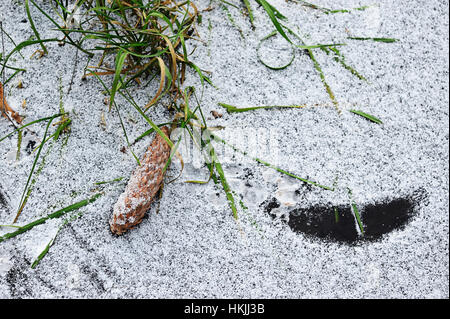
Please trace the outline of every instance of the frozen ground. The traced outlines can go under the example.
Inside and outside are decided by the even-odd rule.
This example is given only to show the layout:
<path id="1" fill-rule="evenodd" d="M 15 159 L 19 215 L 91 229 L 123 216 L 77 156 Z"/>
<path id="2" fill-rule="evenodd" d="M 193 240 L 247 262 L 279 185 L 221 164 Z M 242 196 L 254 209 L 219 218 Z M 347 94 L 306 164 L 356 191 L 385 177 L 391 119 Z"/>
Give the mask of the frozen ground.
<path id="1" fill-rule="evenodd" d="M 232 188 L 249 208 L 242 212 L 239 224 L 234 221 L 222 190 L 212 183 L 201 185 L 183 183 L 189 179 L 207 179 L 207 170 L 187 162 L 183 177 L 165 187 L 158 214 L 154 204 L 148 217 L 138 228 L 119 238 L 112 236 L 108 227 L 112 207 L 124 188 L 123 182 L 102 187 L 105 195 L 80 211 L 84 215 L 63 228 L 47 255 L 35 269 L 29 267 L 55 233 L 63 220 L 53 220 L 13 239 L 0 243 L 0 298 L 61 297 L 179 298 L 183 297 L 372 298 L 449 298 L 449 235 L 448 120 L 449 86 L 448 1 L 377 1 L 378 6 L 366 11 L 326 15 L 291 2 L 271 0 L 272 4 L 288 17 L 290 26 L 304 35 L 311 43 L 348 42 L 342 49 L 348 63 L 369 79 L 370 84 L 358 80 L 325 55 L 318 52 L 317 57 L 343 111 L 341 116 L 333 108 L 309 58 L 299 51 L 291 67 L 281 71 L 271 71 L 258 62 L 255 51 L 259 40 L 273 30 L 269 20 L 255 4 L 255 30 L 251 30 L 247 18 L 230 6 L 229 11 L 243 35 L 230 22 L 218 1 L 212 1 L 213 11 L 203 13 L 203 23 L 198 29 L 204 43 L 190 42 L 190 47 L 198 46 L 191 59 L 210 72 L 217 89 L 205 87 L 201 106 L 208 115 L 213 110 L 223 113 L 223 117 L 209 120 L 211 126 L 219 125 L 227 128 L 219 133 L 234 142 L 252 141 L 255 133 L 266 146 L 264 134 L 271 135 L 273 145 L 261 157 L 294 173 L 329 185 L 338 184 L 335 193 L 306 187 L 301 183 L 240 157 L 223 156 L 224 166 Z M 81 54 L 73 90 L 63 98 L 65 109 L 71 111 L 72 133 L 65 148 L 58 141 L 50 150 L 19 224 L 24 224 L 91 195 L 96 182 L 129 175 L 135 166 L 131 153 L 119 151 L 126 144 L 115 112 L 107 113 L 101 86 L 95 79 L 79 81 L 87 58 Z M 316 238 L 294 230 L 283 219 L 287 213 L 317 205 L 348 205 L 347 187 L 353 191 L 353 198 L 360 209 L 374 203 L 386 203 L 420 193 L 411 222 L 373 242 L 359 242 L 354 245 Z M 37 47 L 22 50 L 25 60 L 17 54 L 14 65 L 28 69 L 8 86 L 8 102 L 30 121 L 59 112 L 59 76 L 67 89 L 73 64 L 74 48 L 49 43 L 50 55 L 40 60 L 28 58 Z M 14 161 L 17 137 L 2 142 L 0 148 L 0 187 L 6 200 L 0 206 L 0 224 L 10 224 L 14 216 L 34 158 L 23 151 L 20 161 Z M 17 43 L 33 36 L 20 0 L 1 0 L 0 21 Z M 308 104 L 306 109 L 274 110 L 229 114 L 218 106 L 218 101 L 238 106 Z M 148 128 L 126 101 L 118 99 L 131 141 Z M 317 0 L 316 4 L 333 8 L 351 8 L 374 3 L 370 0 L 353 1 Z M 398 38 L 400 42 L 390 44 L 346 40 L 347 32 L 354 36 Z M 384 125 L 377 125 L 348 112 L 349 107 L 360 109 L 383 120 Z M 52 28 L 36 10 L 31 10 L 40 31 Z M 159 124 L 170 117 L 161 105 L 151 116 Z M 153 92 L 136 88 L 137 101 L 144 106 Z M 149 142 L 149 137 L 132 148 L 141 155 Z M 12 127 L 0 119 L 0 136 L 4 136 Z M 189 74 L 188 84 L 199 86 L 195 74 Z M 209 0 L 196 1 L 200 10 L 209 6 Z M 176 176 L 180 165 L 174 164 L 168 174 Z M 42 138 L 44 124 L 32 128 Z M 15 87 L 20 78 L 25 88 Z M 290 58 L 280 51 L 280 60 Z M 25 98 L 27 102 L 26 110 L 20 107 Z M 100 124 L 103 113 L 106 125 Z M 13 47 L 7 40 L 7 51 Z M 12 230 L 3 228 L 2 234 Z"/>

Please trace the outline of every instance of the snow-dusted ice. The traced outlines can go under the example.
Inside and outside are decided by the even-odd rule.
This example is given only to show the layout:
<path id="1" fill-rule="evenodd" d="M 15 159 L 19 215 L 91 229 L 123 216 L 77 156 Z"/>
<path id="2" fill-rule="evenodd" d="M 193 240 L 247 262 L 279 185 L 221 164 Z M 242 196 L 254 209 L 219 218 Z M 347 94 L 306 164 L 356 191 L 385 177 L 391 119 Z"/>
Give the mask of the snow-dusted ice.
<path id="1" fill-rule="evenodd" d="M 214 132 L 239 146 L 254 143 L 255 156 L 305 178 L 336 188 L 335 192 L 310 187 L 217 145 L 230 186 L 247 210 L 238 204 L 240 219 L 235 222 L 221 185 L 184 183 L 188 180 L 208 180 L 208 169 L 188 160 L 182 176 L 164 187 L 162 199 L 154 204 L 142 224 L 122 237 L 112 236 L 108 224 L 115 204 L 136 164 L 130 151 L 122 152 L 122 147 L 127 146 L 117 114 L 104 104 L 103 86 L 94 78 L 80 80 L 88 60 L 81 52 L 71 93 L 66 94 L 72 71 L 75 54 L 73 47 L 48 43 L 49 55 L 41 59 L 28 59 L 38 47 L 26 47 L 14 56 L 13 65 L 27 69 L 7 86 L 9 104 L 25 116 L 25 123 L 59 112 L 59 78 L 64 88 L 63 103 L 72 120 L 71 134 L 66 147 L 60 141 L 43 150 L 46 161 L 18 223 L 22 225 L 101 191 L 105 195 L 79 211 L 83 215 L 62 228 L 49 252 L 34 270 L 30 265 L 55 235 L 65 218 L 52 220 L 12 239 L 0 243 L 0 298 L 88 297 L 155 298 L 207 297 L 298 298 L 449 298 L 449 33 L 449 1 L 400 1 L 379 0 L 369 10 L 326 15 L 292 1 L 270 0 L 288 19 L 287 25 L 302 36 L 308 44 L 346 42 L 339 50 L 346 56 L 346 62 L 367 78 L 369 83 L 360 81 L 323 52 L 315 50 L 317 58 L 342 110 L 340 115 L 333 106 L 309 57 L 299 49 L 290 67 L 277 71 L 268 69 L 258 61 L 256 51 L 259 41 L 274 29 L 265 13 L 254 1 L 255 29 L 251 28 L 248 18 L 235 8 L 227 6 L 236 24 L 231 23 L 218 0 L 196 0 L 199 10 L 212 6 L 214 10 L 202 12 L 202 23 L 197 28 L 202 41 L 188 40 L 188 52 L 196 48 L 190 59 L 209 73 L 216 88 L 206 85 L 201 95 L 197 73 L 189 70 L 185 86 L 196 86 L 210 127 L 225 127 Z M 349 244 L 323 240 L 292 231 L 286 220 L 292 210 L 318 205 L 340 206 L 349 204 L 348 187 L 358 207 L 410 196 L 420 190 L 427 197 L 417 204 L 414 216 L 406 226 L 388 233 L 379 241 Z M 0 186 L 4 200 L 0 201 L 0 224 L 10 224 L 15 216 L 34 158 L 23 149 L 20 160 L 16 162 L 17 136 L 0 142 Z M 16 43 L 29 39 L 33 33 L 27 21 L 24 7 L 15 0 L 1 0 L 0 21 Z M 117 100 L 131 142 L 150 128 L 130 105 L 118 95 Z M 298 109 L 277 109 L 228 114 L 218 102 L 244 107 L 263 105 L 308 105 Z M 273 52 L 273 45 L 283 42 L 275 38 L 266 42 L 260 52 L 268 64 L 282 63 L 290 58 L 290 52 Z M 316 4 L 329 8 L 351 8 L 374 4 L 373 0 L 315 0 Z M 31 13 L 43 38 L 52 37 L 52 25 L 33 7 Z M 158 82 L 148 88 L 132 88 L 138 105 L 145 105 L 156 91 Z M 148 114 L 158 124 L 172 118 L 164 106 L 158 105 Z M 378 125 L 351 113 L 348 109 L 359 109 L 382 120 L 384 124 Z M 397 38 L 395 43 L 349 40 L 347 36 Z M 154 136 L 149 136 L 133 145 L 133 151 L 141 156 Z M 45 124 L 32 126 L 36 136 L 24 136 L 26 143 L 43 136 Z M 168 181 L 178 176 L 180 165 L 176 160 L 168 172 Z M 0 138 L 12 130 L 7 121 L 0 117 Z M 269 213 L 266 205 L 275 198 L 280 204 Z M 101 185 L 95 182 L 112 180 L 124 176 L 124 181 Z M 6 38 L 6 52 L 15 46 Z M 222 117 L 211 117 L 211 111 L 221 112 Z M 12 230 L 1 227 L 0 235 Z M 20 78 L 24 88 L 16 88 Z M 243 8 L 239 0 L 230 1 Z"/>

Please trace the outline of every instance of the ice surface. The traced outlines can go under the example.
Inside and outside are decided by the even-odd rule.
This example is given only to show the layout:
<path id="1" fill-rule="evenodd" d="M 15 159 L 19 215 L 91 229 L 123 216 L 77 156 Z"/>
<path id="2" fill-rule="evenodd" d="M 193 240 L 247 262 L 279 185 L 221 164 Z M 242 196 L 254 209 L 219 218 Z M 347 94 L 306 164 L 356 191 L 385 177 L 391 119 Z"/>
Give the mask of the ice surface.
<path id="1" fill-rule="evenodd" d="M 165 186 L 162 199 L 153 205 L 146 220 L 134 230 L 121 237 L 112 236 L 108 226 L 113 208 L 136 164 L 130 151 L 120 152 L 126 144 L 116 111 L 108 112 L 101 85 L 95 78 L 80 81 L 87 57 L 80 53 L 73 89 L 68 96 L 64 90 L 63 102 L 72 119 L 72 133 L 65 148 L 58 141 L 50 151 L 18 224 L 23 224 L 92 195 L 97 188 L 106 194 L 80 211 L 83 215 L 63 228 L 49 252 L 35 270 L 30 267 L 39 252 L 49 241 L 64 219 L 53 220 L 13 239 L 0 243 L 0 298 L 55 297 L 176 297 L 268 297 L 307 298 L 317 297 L 448 298 L 449 267 L 448 124 L 449 82 L 448 1 L 377 1 L 378 5 L 367 11 L 328 15 L 306 8 L 292 1 L 270 0 L 288 19 L 288 25 L 310 44 L 346 41 L 349 45 L 341 47 L 347 62 L 367 78 L 370 83 L 361 82 L 324 54 L 314 51 L 343 111 L 341 116 L 334 109 L 309 58 L 298 49 L 292 66 L 280 71 L 269 70 L 257 61 L 256 50 L 259 41 L 273 29 L 264 11 L 252 1 L 255 17 L 255 31 L 251 28 L 248 19 L 232 6 L 227 7 L 244 36 L 230 23 L 218 0 L 211 3 L 214 10 L 202 13 L 204 22 L 197 29 L 203 41 L 188 41 L 189 51 L 196 47 L 191 59 L 210 73 L 216 88 L 204 87 L 202 105 L 210 126 L 225 126 L 217 134 L 236 144 L 249 140 L 255 131 L 270 134 L 277 147 L 257 155 L 298 175 L 330 186 L 337 183 L 338 191 L 332 192 L 305 186 L 229 151 L 218 145 L 217 149 L 231 186 L 248 210 L 240 209 L 240 221 L 235 222 L 221 186 L 183 183 L 187 180 L 207 180 L 208 170 L 186 162 L 186 175 Z M 316 204 L 340 205 L 349 203 L 346 187 L 351 188 L 356 204 L 406 196 L 421 188 L 426 190 L 429 199 L 420 205 L 416 216 L 404 229 L 392 232 L 378 242 L 347 245 L 313 239 L 294 232 L 284 223 L 269 216 L 260 204 L 275 197 L 286 204 L 279 207 L 277 214 L 283 215 L 290 206 L 303 207 Z M 24 60 L 16 53 L 14 65 L 28 69 L 7 86 L 10 105 L 24 115 L 26 122 L 55 114 L 59 109 L 59 76 L 66 89 L 70 81 L 75 53 L 72 47 L 49 44 L 49 55 L 40 60 L 28 58 L 39 47 L 23 48 Z M 16 136 L 0 143 L 0 184 L 6 203 L 0 206 L 0 224 L 10 224 L 14 218 L 34 157 L 23 151 L 20 161 L 15 161 L 16 141 Z M 33 36 L 23 7 L 15 0 L 1 0 L 0 17 L 5 29 L 18 43 Z M 149 128 L 136 111 L 120 97 L 116 97 L 131 141 Z M 308 104 L 306 109 L 261 110 L 256 112 L 227 114 L 217 102 L 239 106 Z M 315 0 L 316 4 L 330 8 L 349 8 L 374 4 L 372 0 Z M 390 44 L 346 40 L 347 35 L 398 38 L 399 42 Z M 43 38 L 52 36 L 51 25 L 32 7 L 32 14 Z M 135 88 L 133 93 L 139 105 L 145 105 L 158 87 Z M 161 104 L 149 113 L 157 124 L 170 120 L 171 114 Z M 348 112 L 352 107 L 381 118 L 384 124 L 377 125 Z M 149 136 L 132 146 L 134 152 L 141 156 L 153 137 Z M 195 72 L 188 71 L 186 85 L 201 85 Z M 0 119 L 0 137 L 11 131 L 10 124 Z M 123 182 L 96 186 L 95 182 L 112 180 L 124 176 Z M 45 125 L 35 125 L 31 129 L 42 139 Z M 167 172 L 172 178 L 179 174 L 179 162 Z M 210 0 L 197 0 L 199 10 L 210 6 Z M 214 119 L 210 111 L 222 112 L 223 117 Z M 25 88 L 16 88 L 20 77 Z M 24 98 L 27 102 L 26 110 L 20 107 Z M 282 62 L 286 57 L 285 52 L 279 52 Z M 7 52 L 14 46 L 7 40 Z M 2 227 L 1 234 L 11 230 Z M 101 124 L 103 113 L 106 125 Z"/>

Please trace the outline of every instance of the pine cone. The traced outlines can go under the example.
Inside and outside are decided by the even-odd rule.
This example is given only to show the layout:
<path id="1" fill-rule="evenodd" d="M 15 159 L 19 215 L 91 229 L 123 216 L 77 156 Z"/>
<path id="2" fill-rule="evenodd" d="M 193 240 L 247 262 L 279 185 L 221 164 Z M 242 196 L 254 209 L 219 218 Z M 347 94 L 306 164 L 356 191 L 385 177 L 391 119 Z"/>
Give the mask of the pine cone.
<path id="1" fill-rule="evenodd" d="M 145 153 L 140 166 L 136 168 L 129 181 L 124 192 L 120 196 L 114 207 L 112 220 L 110 222 L 110 229 L 115 234 L 120 235 L 132 228 L 141 222 L 145 214 L 148 210 L 156 194 L 160 188 L 164 177 L 163 170 L 170 156 L 171 147 L 158 133 Z M 163 127 L 161 131 L 169 137 L 169 131 L 167 127 Z"/>

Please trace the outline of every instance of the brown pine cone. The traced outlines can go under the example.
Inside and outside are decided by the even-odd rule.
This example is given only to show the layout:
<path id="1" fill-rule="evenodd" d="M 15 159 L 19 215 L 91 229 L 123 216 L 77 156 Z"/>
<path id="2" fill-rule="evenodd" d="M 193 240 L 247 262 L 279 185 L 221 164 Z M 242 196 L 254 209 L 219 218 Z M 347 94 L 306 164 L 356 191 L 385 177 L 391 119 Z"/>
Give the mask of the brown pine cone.
<path id="1" fill-rule="evenodd" d="M 124 192 L 120 196 L 114 207 L 112 220 L 110 222 L 110 229 L 115 234 L 120 235 L 132 228 L 141 222 L 145 214 L 148 210 L 156 194 L 160 188 L 164 177 L 163 170 L 170 156 L 171 148 L 164 138 L 157 134 L 150 146 L 145 153 L 140 165 L 136 169 L 133 173 L 128 183 Z M 161 131 L 169 137 L 169 131 L 167 127 L 163 127 Z"/>

